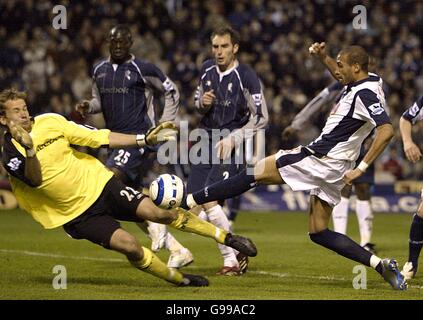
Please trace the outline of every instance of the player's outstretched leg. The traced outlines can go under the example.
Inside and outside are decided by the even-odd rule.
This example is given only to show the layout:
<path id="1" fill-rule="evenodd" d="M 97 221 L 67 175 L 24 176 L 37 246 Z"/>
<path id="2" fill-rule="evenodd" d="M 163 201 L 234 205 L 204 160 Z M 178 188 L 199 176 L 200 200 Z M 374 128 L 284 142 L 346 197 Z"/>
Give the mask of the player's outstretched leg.
<path id="1" fill-rule="evenodd" d="M 114 231 L 110 239 L 109 245 L 110 249 L 117 251 L 125 255 L 129 261 L 134 267 L 178 286 L 208 286 L 208 280 L 202 276 L 192 275 L 185 275 L 174 269 L 169 268 L 150 250 L 141 246 L 135 237 L 121 228 Z"/>
<path id="2" fill-rule="evenodd" d="M 233 235 L 224 230 L 213 225 L 199 218 L 194 214 L 181 208 L 177 208 L 172 210 L 163 210 L 154 205 L 151 199 L 146 196 L 139 204 L 136 211 L 137 217 L 141 220 L 149 220 L 151 221 L 169 225 L 179 230 L 197 234 L 215 239 L 218 243 L 227 245 L 247 255 L 252 257 L 257 255 L 257 250 L 254 244 L 250 239 L 237 235 Z"/>
<path id="3" fill-rule="evenodd" d="M 208 286 L 209 282 L 205 277 L 198 275 L 184 274 L 174 269 L 167 267 L 153 252 L 146 248 L 142 246 L 143 254 L 143 260 L 130 260 L 131 264 L 135 267 L 145 272 L 149 273 L 165 280 L 174 284 L 178 286 Z"/>
<path id="4" fill-rule="evenodd" d="M 238 235 L 232 234 L 205 221 L 188 211 L 181 208 L 176 208 L 175 210 L 178 215 L 176 219 L 169 224 L 171 226 L 180 230 L 194 233 L 215 239 L 218 243 L 223 244 L 232 248 L 251 257 L 257 256 L 257 249 L 253 242 L 248 238 Z"/>
<path id="5" fill-rule="evenodd" d="M 395 259 L 382 259 L 366 250 L 347 236 L 327 229 L 328 222 L 330 218 L 330 214 L 332 209 L 330 205 L 316 196 L 312 196 L 310 202 L 310 212 L 309 233 L 310 239 L 314 242 L 331 250 L 347 258 L 365 265 L 373 267 L 395 290 L 407 290 L 407 285 L 406 281 L 399 271 Z"/>

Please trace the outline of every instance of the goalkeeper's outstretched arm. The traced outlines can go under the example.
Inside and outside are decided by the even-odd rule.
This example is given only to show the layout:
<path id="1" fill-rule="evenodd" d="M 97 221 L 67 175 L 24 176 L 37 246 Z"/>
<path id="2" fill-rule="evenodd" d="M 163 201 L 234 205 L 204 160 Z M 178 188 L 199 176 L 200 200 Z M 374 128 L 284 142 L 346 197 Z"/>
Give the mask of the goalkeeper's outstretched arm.
<path id="1" fill-rule="evenodd" d="M 109 147 L 112 148 L 133 147 L 134 146 L 143 147 L 147 145 L 151 146 L 163 142 L 176 140 L 177 131 L 175 125 L 171 122 L 164 122 L 155 127 L 151 128 L 146 134 L 140 134 L 134 135 L 118 133 L 114 132 L 110 132 L 109 139 Z"/>

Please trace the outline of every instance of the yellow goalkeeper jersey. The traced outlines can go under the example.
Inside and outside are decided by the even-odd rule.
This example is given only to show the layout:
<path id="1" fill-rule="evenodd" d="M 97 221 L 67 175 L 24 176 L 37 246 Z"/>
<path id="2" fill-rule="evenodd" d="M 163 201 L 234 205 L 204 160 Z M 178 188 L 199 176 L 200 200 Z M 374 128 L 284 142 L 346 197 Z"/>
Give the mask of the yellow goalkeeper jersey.
<path id="1" fill-rule="evenodd" d="M 25 152 L 22 146 L 11 137 L 10 133 L 6 133 L 3 149 L 2 158 L 3 164 L 8 172 L 14 193 L 21 208 L 31 214 L 35 220 L 42 224 L 44 228 L 49 229 L 60 226 L 70 221 L 83 213 L 98 199 L 106 184 L 114 174 L 109 170 L 97 159 L 87 154 L 76 151 L 71 145 L 87 146 L 97 148 L 103 146 L 108 146 L 110 130 L 104 129 L 100 130 L 92 129 L 72 122 L 57 114 L 48 113 L 35 117 L 31 133 L 37 157 L 41 165 L 42 179 L 42 184 L 37 187 L 32 186 L 25 176 Z"/>

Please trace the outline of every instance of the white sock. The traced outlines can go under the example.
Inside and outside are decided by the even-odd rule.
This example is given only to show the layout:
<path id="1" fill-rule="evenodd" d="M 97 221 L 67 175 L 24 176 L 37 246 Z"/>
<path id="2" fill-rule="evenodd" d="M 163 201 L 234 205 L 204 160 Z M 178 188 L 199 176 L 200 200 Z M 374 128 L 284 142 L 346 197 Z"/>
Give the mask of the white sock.
<path id="1" fill-rule="evenodd" d="M 185 248 L 174 238 L 172 234 L 168 232 L 167 235 L 165 242 L 165 248 L 171 252 L 179 251 L 180 250 Z"/>
<path id="2" fill-rule="evenodd" d="M 188 208 L 192 208 L 196 206 L 197 206 L 197 204 L 194 199 L 192 194 L 188 194 L 187 197 L 186 201 L 188 206 L 190 207 Z"/>
<path id="3" fill-rule="evenodd" d="M 205 221 L 209 221 L 207 213 L 203 210 L 202 209 L 198 216 L 199 218 Z"/>
<path id="4" fill-rule="evenodd" d="M 334 231 L 345 235 L 346 234 L 348 218 L 349 200 L 349 198 L 341 197 L 341 201 L 333 208 L 332 215 L 333 223 L 334 227 Z"/>
<path id="5" fill-rule="evenodd" d="M 376 255 L 372 255 L 370 259 L 370 266 L 375 269 L 376 269 L 376 266 L 381 262 L 381 258 L 377 257 Z"/>
<path id="6" fill-rule="evenodd" d="M 356 205 L 356 211 L 359 227 L 361 241 L 360 239 L 360 245 L 363 246 L 371 241 L 372 232 L 373 224 L 373 215 L 370 202 L 369 200 L 358 200 L 357 198 Z"/>
<path id="7" fill-rule="evenodd" d="M 230 227 L 229 222 L 221 206 L 217 205 L 205 211 L 207 212 L 209 221 L 216 226 L 228 231 Z M 222 244 L 218 244 L 218 247 L 224 260 L 224 266 L 239 266 L 238 262 L 236 258 L 236 254 L 235 250 Z"/>

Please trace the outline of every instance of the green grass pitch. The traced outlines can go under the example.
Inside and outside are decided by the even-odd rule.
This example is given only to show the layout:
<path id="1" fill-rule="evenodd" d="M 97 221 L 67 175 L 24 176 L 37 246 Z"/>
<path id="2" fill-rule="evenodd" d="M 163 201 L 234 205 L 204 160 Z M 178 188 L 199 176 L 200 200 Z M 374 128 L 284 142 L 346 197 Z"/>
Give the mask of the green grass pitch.
<path id="1" fill-rule="evenodd" d="M 222 262 L 214 241 L 195 235 L 172 230 L 177 239 L 193 252 L 196 261 L 184 270 L 188 273 L 197 273 L 207 276 L 211 285 L 206 288 L 179 288 L 131 267 L 122 255 L 101 248 L 86 241 L 69 239 L 62 228 L 46 231 L 29 216 L 18 210 L 0 211 L 0 299 L 140 299 L 144 300 L 193 299 L 236 299 L 267 299 L 271 300 L 294 299 L 423 299 L 423 278 L 420 274 L 411 282 L 407 292 L 395 292 L 373 269 L 367 268 L 367 289 L 353 289 L 353 279 L 358 275 L 352 271 L 357 264 L 311 242 L 307 234 L 307 213 L 240 212 L 234 231 L 254 239 L 258 249 L 258 256 L 250 260 L 249 272 L 241 277 L 224 277 L 215 275 Z M 375 214 L 373 241 L 376 243 L 379 257 L 395 257 L 402 267 L 408 255 L 408 236 L 411 214 Z M 57 265 L 65 266 L 67 274 L 67 289 L 55 290 L 52 285 L 55 275 L 53 268 Z M 124 222 L 123 227 L 137 235 L 144 246 L 149 246 L 151 241 L 133 224 Z M 350 213 L 348 233 L 354 240 L 359 238 L 355 213 Z M 167 262 L 167 253 L 163 251 L 158 255 Z"/>

